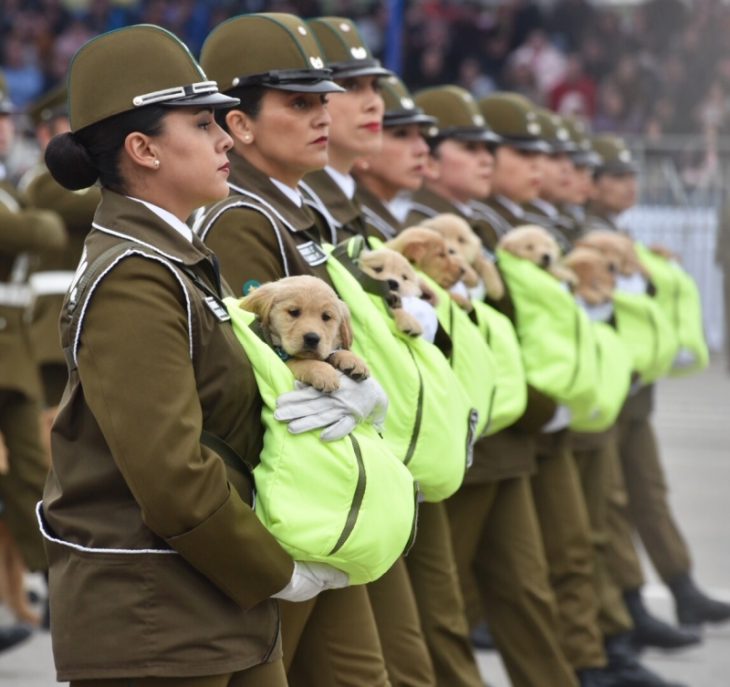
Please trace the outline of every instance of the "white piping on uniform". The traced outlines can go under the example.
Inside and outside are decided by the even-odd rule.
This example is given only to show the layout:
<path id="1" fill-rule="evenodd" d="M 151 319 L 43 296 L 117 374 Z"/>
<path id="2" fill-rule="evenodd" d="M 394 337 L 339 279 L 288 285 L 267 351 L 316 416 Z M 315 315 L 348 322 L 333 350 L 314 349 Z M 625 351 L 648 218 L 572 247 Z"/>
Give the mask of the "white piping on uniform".
<path id="1" fill-rule="evenodd" d="M 199 228 L 199 237 L 204 241 L 212 226 L 224 212 L 232 208 L 241 207 L 250 208 L 266 217 L 272 226 L 276 236 L 279 248 L 285 275 L 290 276 L 288 261 L 285 253 L 283 239 L 276 221 L 262 208 L 258 205 L 248 202 L 237 200 L 229 202 L 215 214 L 210 219 L 206 226 Z"/>
<path id="2" fill-rule="evenodd" d="M 92 226 L 102 232 L 140 244 L 166 257 L 174 262 L 183 263 L 183 260 L 177 257 L 164 252 L 157 247 L 132 236 L 106 228 L 92 221 Z"/>
<path id="3" fill-rule="evenodd" d="M 157 261 L 166 266 L 173 274 L 179 283 L 185 295 L 188 324 L 189 348 L 189 354 L 192 361 L 193 357 L 193 342 L 191 302 L 187 289 L 176 268 L 172 265 L 162 258 L 151 255 L 142 251 L 131 248 L 121 255 L 90 285 L 80 313 L 73 344 L 72 353 L 74 363 L 78 365 L 77 355 L 80 338 L 86 311 L 95 290 L 98 285 L 107 274 L 122 260 L 130 255 L 138 255 L 145 258 Z"/>
<path id="4" fill-rule="evenodd" d="M 105 554 L 137 555 L 144 554 L 169 555 L 179 555 L 178 552 L 172 549 L 128 549 L 106 548 L 88 547 L 57 538 L 51 535 L 46 528 L 44 519 L 42 515 L 42 501 L 39 501 L 36 506 L 36 515 L 40 531 L 45 539 L 62 546 L 86 553 Z"/>

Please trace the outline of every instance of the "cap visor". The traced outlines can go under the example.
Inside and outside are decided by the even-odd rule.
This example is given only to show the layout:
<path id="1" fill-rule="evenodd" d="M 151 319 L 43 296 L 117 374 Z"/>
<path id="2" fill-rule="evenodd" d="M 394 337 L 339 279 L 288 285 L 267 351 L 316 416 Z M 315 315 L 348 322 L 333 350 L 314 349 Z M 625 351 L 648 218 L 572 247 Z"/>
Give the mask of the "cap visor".
<path id="1" fill-rule="evenodd" d="M 393 76 L 395 73 L 380 66 L 359 66 L 353 65 L 353 67 L 334 68 L 332 77 L 337 80 L 362 76 L 375 76 L 382 77 Z"/>
<path id="2" fill-rule="evenodd" d="M 267 88 L 292 92 L 311 93 L 332 93 L 343 92 L 346 90 L 333 81 L 329 80 L 311 81 L 290 82 L 285 84 L 274 84 L 262 83 L 261 85 Z"/>
<path id="3" fill-rule="evenodd" d="M 552 146 L 545 141 L 537 139 L 517 139 L 504 137 L 502 140 L 502 144 L 509 147 L 529 152 L 545 153 L 546 154 L 553 152 Z"/>
<path id="4" fill-rule="evenodd" d="M 602 164 L 598 165 L 595 171 L 601 174 L 605 174 L 617 176 L 637 175 L 639 171 L 639 166 L 635 163 L 610 163 L 608 164 Z"/>
<path id="5" fill-rule="evenodd" d="M 433 126 L 437 125 L 437 119 L 428 115 L 420 113 L 393 113 L 391 114 L 386 112 L 383 119 L 383 127 L 393 127 L 414 124 L 425 126 Z"/>
<path id="6" fill-rule="evenodd" d="M 240 99 L 224 95 L 220 92 L 197 95 L 162 102 L 158 104 L 170 107 L 187 107 L 198 106 L 204 108 L 216 109 L 236 106 L 240 103 Z"/>

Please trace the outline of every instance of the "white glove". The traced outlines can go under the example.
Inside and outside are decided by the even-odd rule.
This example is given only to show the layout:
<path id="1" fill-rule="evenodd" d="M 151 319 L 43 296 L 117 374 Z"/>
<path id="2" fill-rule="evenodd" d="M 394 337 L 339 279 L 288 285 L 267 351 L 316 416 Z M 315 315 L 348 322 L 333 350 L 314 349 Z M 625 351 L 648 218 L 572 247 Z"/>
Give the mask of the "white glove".
<path id="1" fill-rule="evenodd" d="M 295 560 L 293 573 L 288 585 L 271 597 L 292 602 L 301 602 L 312 598 L 324 590 L 342 588 L 349 585 L 349 577 L 343 572 L 326 564 L 297 562 Z"/>
<path id="2" fill-rule="evenodd" d="M 612 300 L 601 304 L 595 305 L 588 304 L 581 296 L 577 295 L 575 299 L 580 308 L 587 314 L 588 318 L 592 321 L 607 322 L 612 317 L 614 309 Z"/>
<path id="3" fill-rule="evenodd" d="M 572 415 L 570 409 L 566 406 L 562 405 L 558 405 L 552 419 L 549 421 L 542 427 L 541 432 L 546 433 L 553 433 L 563 429 L 569 425 Z"/>
<path id="4" fill-rule="evenodd" d="M 414 297 L 402 297 L 401 301 L 403 309 L 418 320 L 421 325 L 423 332 L 421 337 L 433 344 L 438 327 L 438 320 L 435 308 L 431 304 L 420 298 Z"/>
<path id="5" fill-rule="evenodd" d="M 696 363 L 696 357 L 692 351 L 682 346 L 678 351 L 673 362 L 672 369 L 679 370 L 690 367 Z"/>
<path id="6" fill-rule="evenodd" d="M 330 441 L 342 438 L 350 434 L 359 422 L 368 421 L 379 430 L 383 429 L 388 403 L 387 395 L 377 381 L 372 377 L 357 382 L 344 375 L 340 375 L 340 388 L 330 393 L 321 392 L 309 386 L 297 382 L 297 389 L 281 395 L 277 400 L 277 408 L 274 414 L 275 419 L 288 423 L 288 430 L 295 435 L 316 429 L 325 428 L 319 437 L 324 441 Z"/>
<path id="7" fill-rule="evenodd" d="M 632 294 L 646 294 L 648 286 L 648 281 L 642 274 L 637 272 L 628 277 L 620 274 L 616 276 L 616 290 Z"/>

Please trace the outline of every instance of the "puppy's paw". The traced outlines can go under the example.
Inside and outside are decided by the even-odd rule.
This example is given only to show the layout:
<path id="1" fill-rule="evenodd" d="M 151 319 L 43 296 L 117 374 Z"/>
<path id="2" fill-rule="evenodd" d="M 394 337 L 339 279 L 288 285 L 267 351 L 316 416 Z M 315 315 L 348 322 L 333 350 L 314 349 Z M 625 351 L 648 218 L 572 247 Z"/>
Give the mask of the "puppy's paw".
<path id="1" fill-rule="evenodd" d="M 549 273 L 553 275 L 555 278 L 573 288 L 577 286 L 579 281 L 577 276 L 574 271 L 561 265 L 554 265 L 548 268 Z"/>
<path id="2" fill-rule="evenodd" d="M 350 351 L 346 350 L 336 350 L 327 359 L 328 363 L 349 377 L 357 381 L 365 379 L 369 376 L 369 369 L 363 360 Z"/>
<path id="3" fill-rule="evenodd" d="M 399 308 L 392 311 L 396 325 L 398 330 L 410 336 L 416 337 L 421 335 L 423 332 L 420 322 L 413 316 L 402 308 Z"/>
<path id="4" fill-rule="evenodd" d="M 287 365 L 292 371 L 297 380 L 311 386 L 320 391 L 327 392 L 331 392 L 337 390 L 340 385 L 338 371 L 328 363 L 322 361 L 310 360 L 293 359 L 286 362 Z"/>
<path id="5" fill-rule="evenodd" d="M 462 309 L 469 312 L 474 308 L 468 298 L 466 298 L 460 294 L 451 292 L 450 295 L 451 299 Z"/>

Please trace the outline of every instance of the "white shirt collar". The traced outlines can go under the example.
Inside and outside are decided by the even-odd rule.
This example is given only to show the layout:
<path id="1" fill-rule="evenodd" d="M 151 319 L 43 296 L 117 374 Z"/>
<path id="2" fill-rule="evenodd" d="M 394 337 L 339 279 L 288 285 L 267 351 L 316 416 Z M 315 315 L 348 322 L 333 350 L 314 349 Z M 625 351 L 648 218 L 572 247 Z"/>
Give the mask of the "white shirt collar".
<path id="1" fill-rule="evenodd" d="M 126 196 L 131 200 L 141 203 L 181 235 L 188 241 L 192 243 L 193 237 L 193 232 L 187 225 L 174 215 L 168 211 L 154 204 L 131 196 Z"/>
<path id="2" fill-rule="evenodd" d="M 545 200 L 540 198 L 537 198 L 532 201 L 535 207 L 543 211 L 549 218 L 554 219 L 558 216 L 558 211 L 552 204 Z"/>
<path id="3" fill-rule="evenodd" d="M 301 208 L 303 204 L 303 199 L 298 190 L 292 188 L 280 181 L 272 177 L 270 177 L 271 182 L 299 208 Z"/>
<path id="4" fill-rule="evenodd" d="M 355 193 L 356 183 L 354 178 L 350 175 L 341 173 L 330 166 L 326 166 L 325 170 L 329 175 L 337 184 L 344 194 L 351 200 L 353 199 Z"/>
<path id="5" fill-rule="evenodd" d="M 452 201 L 454 205 L 459 211 L 461 213 L 466 217 L 472 217 L 473 213 L 473 208 L 466 204 L 462 203 L 458 201 Z"/>
<path id="6" fill-rule="evenodd" d="M 523 218 L 524 214 L 524 210 L 519 205 L 515 203 L 511 200 L 502 195 L 499 195 L 494 198 L 511 212 L 515 217 L 519 218 Z"/>

